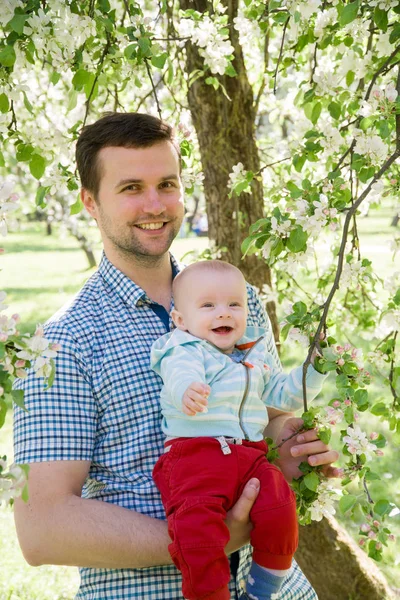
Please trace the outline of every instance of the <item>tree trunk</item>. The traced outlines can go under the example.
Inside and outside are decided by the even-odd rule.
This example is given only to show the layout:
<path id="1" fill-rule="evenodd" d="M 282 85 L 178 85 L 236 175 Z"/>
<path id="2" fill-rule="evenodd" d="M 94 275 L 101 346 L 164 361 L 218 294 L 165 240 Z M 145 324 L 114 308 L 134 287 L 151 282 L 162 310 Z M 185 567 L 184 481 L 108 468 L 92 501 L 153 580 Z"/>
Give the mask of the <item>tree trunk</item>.
<path id="1" fill-rule="evenodd" d="M 341 526 L 331 517 L 300 528 L 300 541 L 299 548 L 296 554 L 296 559 L 302 569 L 309 579 L 321 600 L 392 600 L 394 596 L 376 563 L 365 554 Z"/>
<path id="2" fill-rule="evenodd" d="M 210 237 L 218 247 L 227 249 L 224 259 L 240 268 L 249 282 L 260 289 L 266 284 L 271 285 L 271 275 L 269 267 L 259 258 L 252 256 L 242 260 L 241 243 L 248 233 L 249 226 L 264 215 L 264 204 L 262 182 L 255 180 L 252 184 L 251 193 L 244 193 L 237 197 L 228 198 L 228 180 L 233 166 L 240 162 L 244 164 L 245 169 L 257 172 L 260 168 L 259 156 L 255 138 L 255 120 L 256 116 L 252 90 L 247 77 L 237 31 L 233 28 L 233 20 L 237 13 L 237 0 L 226 0 L 222 3 L 228 6 L 229 26 L 232 45 L 235 47 L 235 59 L 233 64 L 238 76 L 234 77 L 223 76 L 219 78 L 230 99 L 226 98 L 221 89 L 215 90 L 201 78 L 194 82 L 189 89 L 188 100 L 199 143 L 204 177 L 204 186 Z M 195 46 L 188 42 L 186 49 L 188 74 L 197 69 L 201 69 L 205 66 Z M 204 0 L 180 0 L 180 5 L 183 10 L 191 8 L 201 12 L 212 10 L 211 4 Z M 279 332 L 275 310 L 275 305 L 271 302 L 267 306 L 273 328 L 275 339 L 278 340 Z"/>
<path id="3" fill-rule="evenodd" d="M 242 260 L 240 246 L 251 224 L 263 217 L 264 209 L 262 182 L 255 180 L 252 184 L 251 194 L 244 193 L 238 198 L 228 198 L 228 179 L 234 165 L 241 162 L 246 170 L 259 171 L 260 163 L 255 137 L 255 111 L 252 90 L 248 80 L 237 32 L 232 24 L 237 12 L 238 0 L 223 0 L 229 19 L 230 40 L 235 49 L 235 58 L 233 65 L 238 75 L 231 78 L 227 76 L 218 77 L 229 97 L 204 82 L 204 78 L 197 79 L 189 88 L 188 101 L 199 144 L 204 175 L 204 184 L 210 237 L 218 246 L 228 248 L 224 258 L 240 268 L 249 282 L 261 289 L 264 284 L 271 285 L 271 274 L 267 265 L 259 258 L 252 256 Z M 382 600 L 391 597 L 383 577 L 375 565 L 363 555 L 361 560 L 360 551 L 348 536 L 333 522 L 324 521 L 302 529 L 302 542 L 296 556 L 302 568 L 320 595 L 320 600 L 367 600 Z M 195 46 L 188 42 L 186 46 L 188 76 L 196 69 L 204 69 L 204 63 Z M 212 3 L 205 0 L 180 0 L 180 6 L 183 10 L 192 9 L 202 13 L 212 10 Z M 274 303 L 268 303 L 267 308 L 273 325 L 275 340 L 279 335 Z"/>
<path id="4" fill-rule="evenodd" d="M 400 220 L 400 212 L 393 216 L 393 218 L 391 222 L 391 226 L 393 227 L 397 227 Z"/>

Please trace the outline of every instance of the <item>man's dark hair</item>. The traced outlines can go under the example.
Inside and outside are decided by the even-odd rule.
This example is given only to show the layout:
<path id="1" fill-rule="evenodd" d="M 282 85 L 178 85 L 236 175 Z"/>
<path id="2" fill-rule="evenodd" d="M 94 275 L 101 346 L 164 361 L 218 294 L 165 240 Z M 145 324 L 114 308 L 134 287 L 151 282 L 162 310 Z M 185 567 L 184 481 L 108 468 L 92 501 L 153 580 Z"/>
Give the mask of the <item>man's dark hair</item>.
<path id="1" fill-rule="evenodd" d="M 76 145 L 76 161 L 82 187 L 88 190 L 97 198 L 101 176 L 98 158 L 99 151 L 103 148 L 111 146 L 129 148 L 147 148 L 160 142 L 167 141 L 172 143 L 178 155 L 180 162 L 181 158 L 179 143 L 175 137 L 173 128 L 163 121 L 151 115 L 142 113 L 125 113 L 109 112 L 94 123 L 83 128 Z"/>

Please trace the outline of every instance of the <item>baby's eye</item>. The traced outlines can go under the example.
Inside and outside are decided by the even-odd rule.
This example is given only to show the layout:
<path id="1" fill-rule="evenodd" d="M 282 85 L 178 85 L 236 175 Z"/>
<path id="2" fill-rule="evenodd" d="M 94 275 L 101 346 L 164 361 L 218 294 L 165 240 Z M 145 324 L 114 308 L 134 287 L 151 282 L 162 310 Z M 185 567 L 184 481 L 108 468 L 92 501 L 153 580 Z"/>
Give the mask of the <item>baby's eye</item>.
<path id="1" fill-rule="evenodd" d="M 211 307 L 214 305 L 211 303 L 204 303 L 203 302 L 202 307 L 209 308 L 207 307 Z"/>
<path id="2" fill-rule="evenodd" d="M 241 305 L 240 304 L 239 302 L 231 302 L 230 305 L 231 306 L 237 307 Z"/>

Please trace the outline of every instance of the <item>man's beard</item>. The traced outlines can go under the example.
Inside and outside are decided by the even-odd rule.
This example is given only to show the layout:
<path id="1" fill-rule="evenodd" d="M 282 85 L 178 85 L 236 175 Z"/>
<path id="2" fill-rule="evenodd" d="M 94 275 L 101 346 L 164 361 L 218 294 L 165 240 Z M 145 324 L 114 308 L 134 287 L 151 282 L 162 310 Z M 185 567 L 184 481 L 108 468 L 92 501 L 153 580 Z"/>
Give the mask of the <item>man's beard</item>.
<path id="1" fill-rule="evenodd" d="M 101 226 L 103 233 L 112 243 L 119 254 L 126 259 L 133 259 L 137 262 L 148 265 L 153 265 L 158 263 L 169 249 L 172 243 L 178 234 L 182 221 L 177 218 L 172 219 L 168 221 L 169 233 L 162 246 L 157 247 L 153 252 L 151 246 L 151 238 L 147 244 L 141 242 L 136 232 L 137 227 L 133 224 L 126 224 L 123 230 L 115 231 L 109 218 L 102 215 Z"/>

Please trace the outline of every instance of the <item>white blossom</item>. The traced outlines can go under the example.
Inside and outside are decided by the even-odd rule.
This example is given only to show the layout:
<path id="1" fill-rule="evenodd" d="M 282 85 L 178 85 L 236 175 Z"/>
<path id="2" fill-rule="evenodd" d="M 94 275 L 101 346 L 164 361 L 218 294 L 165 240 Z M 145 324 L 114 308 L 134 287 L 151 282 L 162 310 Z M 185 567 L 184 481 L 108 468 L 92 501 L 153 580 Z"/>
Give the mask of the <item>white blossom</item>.
<path id="1" fill-rule="evenodd" d="M 400 251 L 400 237 L 389 241 L 388 244 L 390 248 L 390 250 L 394 253 L 393 258 L 394 258 L 396 254 Z"/>
<path id="2" fill-rule="evenodd" d="M 26 477 L 22 468 L 18 465 L 12 464 L 9 469 L 4 475 L 3 471 L 0 475 L 0 505 L 3 503 L 7 505 L 11 499 L 18 497 L 21 493 L 26 481 Z M 2 461 L 2 468 L 5 469 L 4 461 Z"/>
<path id="3" fill-rule="evenodd" d="M 285 238 L 289 236 L 292 225 L 291 221 L 289 220 L 285 220 L 280 223 L 279 224 L 275 216 L 271 216 L 271 229 L 273 233 L 279 237 Z"/>
<path id="4" fill-rule="evenodd" d="M 337 10 L 333 7 L 326 10 L 318 11 L 315 23 L 314 29 L 314 33 L 319 40 L 321 39 L 324 33 L 324 29 L 331 25 L 334 25 L 337 21 Z"/>
<path id="5" fill-rule="evenodd" d="M 289 339 L 298 343 L 302 346 L 306 348 L 308 348 L 309 344 L 309 341 L 308 336 L 301 332 L 299 328 L 295 327 L 294 327 L 292 328 L 291 328 L 288 334 L 288 339 Z"/>
<path id="6" fill-rule="evenodd" d="M 388 146 L 382 140 L 379 135 L 370 133 L 356 132 L 356 144 L 353 152 L 367 157 L 373 165 L 379 165 L 387 158 L 388 152 Z"/>
<path id="7" fill-rule="evenodd" d="M 389 39 L 390 37 L 390 31 L 386 32 L 380 32 L 377 38 L 375 46 L 377 53 L 379 58 L 383 56 L 387 56 L 391 54 L 394 48 L 394 44 L 390 43 Z"/>
<path id="8" fill-rule="evenodd" d="M 58 345 L 51 344 L 44 336 L 43 330 L 39 325 L 33 337 L 24 340 L 27 347 L 17 352 L 16 356 L 20 359 L 31 361 L 36 377 L 49 377 L 52 370 L 51 360 L 57 356 Z"/>
<path id="9" fill-rule="evenodd" d="M 341 491 L 338 489 L 333 487 L 331 483 L 327 481 L 322 481 L 318 489 L 318 497 L 310 507 L 310 515 L 312 520 L 317 521 L 321 521 L 324 516 L 334 515 L 336 511 L 335 510 L 334 503 L 337 497 L 341 495 Z"/>
<path id="10" fill-rule="evenodd" d="M 320 412 L 317 417 L 318 426 L 324 426 L 335 425 L 339 423 L 343 420 L 344 416 L 343 411 L 339 408 L 335 408 L 331 406 L 326 406 L 328 407 L 324 407 L 323 412 Z"/>
<path id="11" fill-rule="evenodd" d="M 357 290 L 359 287 L 359 279 L 365 271 L 367 269 L 363 266 L 361 261 L 353 261 L 355 262 L 344 263 L 340 281 L 340 288 L 355 287 Z"/>
<path id="12" fill-rule="evenodd" d="M 364 454 L 366 458 L 370 460 L 376 452 L 377 447 L 368 440 L 366 433 L 362 431 L 358 425 L 354 425 L 353 427 L 348 426 L 347 431 L 347 436 L 343 436 L 343 442 L 345 443 L 350 454 L 354 456 L 357 454 L 359 455 Z"/>
<path id="13" fill-rule="evenodd" d="M 400 287 L 400 272 L 396 270 L 396 272 L 389 276 L 384 280 L 384 289 L 388 291 L 391 295 L 395 295 L 395 294 Z"/>
<path id="14" fill-rule="evenodd" d="M 400 331 L 400 309 L 396 308 L 388 311 L 382 319 L 382 324 L 386 331 L 389 330 Z"/>

